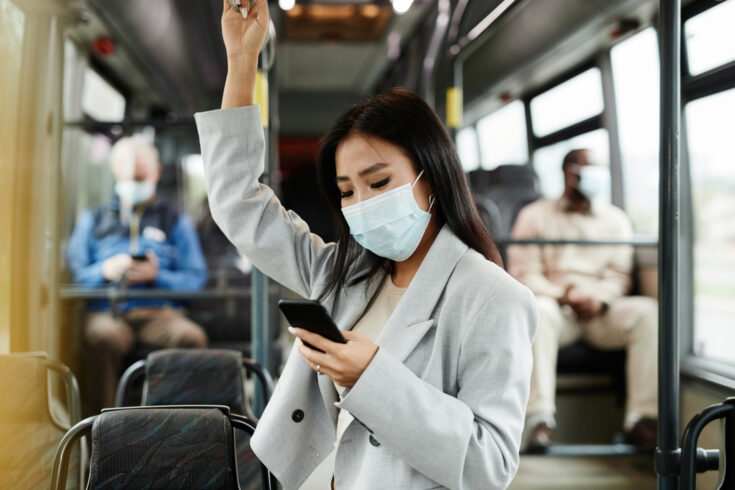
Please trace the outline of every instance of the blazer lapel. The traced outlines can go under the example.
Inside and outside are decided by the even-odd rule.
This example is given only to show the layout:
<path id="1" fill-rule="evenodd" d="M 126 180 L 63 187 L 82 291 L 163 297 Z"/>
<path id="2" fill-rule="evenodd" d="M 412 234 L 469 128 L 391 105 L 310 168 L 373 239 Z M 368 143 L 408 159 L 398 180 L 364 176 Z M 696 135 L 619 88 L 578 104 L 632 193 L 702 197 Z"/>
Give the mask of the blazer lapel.
<path id="1" fill-rule="evenodd" d="M 376 344 L 385 349 L 402 362 L 406 359 L 433 325 L 434 321 L 431 316 L 457 263 L 468 248 L 446 225 L 440 231 L 400 302 L 376 340 Z M 352 287 L 340 294 L 332 308 L 335 322 L 340 329 L 352 329 L 356 322 L 360 319 L 385 276 L 376 278 L 366 291 L 362 283 Z M 318 376 L 319 389 L 332 422 L 336 424 L 338 409 L 334 404 L 337 400 L 337 392 L 328 376 Z"/>
<path id="2" fill-rule="evenodd" d="M 376 344 L 385 349 L 402 362 L 407 358 L 434 323 L 431 316 L 444 290 L 446 284 L 460 258 L 469 248 L 445 225 L 441 230 L 393 314 L 376 340 Z"/>

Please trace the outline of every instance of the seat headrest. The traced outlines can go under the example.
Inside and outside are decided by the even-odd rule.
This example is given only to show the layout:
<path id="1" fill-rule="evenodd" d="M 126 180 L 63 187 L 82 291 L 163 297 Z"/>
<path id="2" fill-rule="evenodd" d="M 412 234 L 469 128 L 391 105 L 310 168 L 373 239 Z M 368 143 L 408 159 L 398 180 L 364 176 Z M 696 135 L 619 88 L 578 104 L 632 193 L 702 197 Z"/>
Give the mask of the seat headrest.
<path id="1" fill-rule="evenodd" d="M 188 488 L 237 489 L 232 428 L 228 418 L 223 411 L 215 407 L 166 408 L 162 407 L 136 407 L 104 411 L 95 419 L 92 429 L 92 446 L 90 480 L 88 488 L 96 488 L 103 484 L 108 488 Z"/>
<path id="2" fill-rule="evenodd" d="M 243 363 L 242 355 L 239 351 L 220 349 L 166 349 L 151 353 L 146 360 L 146 387 L 143 395 L 144 405 L 177 405 L 194 404 L 223 405 L 228 406 L 233 413 L 245 414 L 244 388 L 242 370 Z"/>
<path id="3" fill-rule="evenodd" d="M 535 188 L 536 182 L 536 176 L 532 167 L 528 165 L 502 165 L 489 172 L 489 183 L 491 188 L 500 187 L 512 187 Z"/>

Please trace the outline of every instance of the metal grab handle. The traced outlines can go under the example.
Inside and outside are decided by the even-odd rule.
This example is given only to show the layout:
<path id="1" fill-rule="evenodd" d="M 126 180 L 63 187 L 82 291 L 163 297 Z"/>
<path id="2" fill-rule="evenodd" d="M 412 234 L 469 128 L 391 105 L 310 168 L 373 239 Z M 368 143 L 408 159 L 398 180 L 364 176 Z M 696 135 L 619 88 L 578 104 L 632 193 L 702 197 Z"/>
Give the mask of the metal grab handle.
<path id="1" fill-rule="evenodd" d="M 695 473 L 717 469 L 713 462 L 715 451 L 706 451 L 696 446 L 702 430 L 711 422 L 722 418 L 726 418 L 726 464 L 721 470 L 725 470 L 726 478 L 721 488 L 729 490 L 734 487 L 735 477 L 727 473 L 728 465 L 731 472 L 735 471 L 733 464 L 735 457 L 735 442 L 732 437 L 735 433 L 735 398 L 731 398 L 722 403 L 708 407 L 693 417 L 687 426 L 682 437 L 680 489 L 685 490 L 694 490 L 696 485 Z"/>
<path id="2" fill-rule="evenodd" d="M 66 487 L 66 483 L 69 460 L 73 447 L 74 443 L 86 433 L 90 431 L 97 416 L 96 415 L 85 419 L 73 426 L 63 437 L 59 444 L 54 461 L 52 472 L 51 490 L 61 490 Z M 83 468 L 83 461 L 81 465 Z"/>
<path id="3" fill-rule="evenodd" d="M 256 426 L 254 422 L 247 417 L 235 414 L 229 414 L 229 419 L 232 426 L 235 429 L 241 430 L 247 433 L 251 436 L 254 434 Z M 261 462 L 260 464 L 261 468 L 261 474 L 262 488 L 266 490 L 277 490 L 278 486 L 278 483 L 274 475 L 269 471 L 265 465 Z"/>

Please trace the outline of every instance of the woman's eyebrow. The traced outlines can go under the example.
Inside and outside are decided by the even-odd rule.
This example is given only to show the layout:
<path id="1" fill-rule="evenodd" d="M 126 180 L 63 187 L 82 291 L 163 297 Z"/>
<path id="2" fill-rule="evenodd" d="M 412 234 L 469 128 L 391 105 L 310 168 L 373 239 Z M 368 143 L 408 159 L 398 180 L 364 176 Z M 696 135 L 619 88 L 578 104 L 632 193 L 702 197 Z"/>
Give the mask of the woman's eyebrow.
<path id="1" fill-rule="evenodd" d="M 361 177 L 374 173 L 384 168 L 388 167 L 387 163 L 378 162 L 358 172 L 358 175 Z M 349 177 L 343 176 L 337 176 L 336 179 L 337 182 L 350 181 Z"/>

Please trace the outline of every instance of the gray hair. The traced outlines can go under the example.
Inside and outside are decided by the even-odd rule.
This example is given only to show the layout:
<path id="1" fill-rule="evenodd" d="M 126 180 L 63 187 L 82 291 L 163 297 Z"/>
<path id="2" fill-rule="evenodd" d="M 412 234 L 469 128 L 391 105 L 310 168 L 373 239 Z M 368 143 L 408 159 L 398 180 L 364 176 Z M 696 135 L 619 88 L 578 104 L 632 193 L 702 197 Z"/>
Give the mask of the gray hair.
<path id="1" fill-rule="evenodd" d="M 159 165 L 159 153 L 155 146 L 148 141 L 143 135 L 133 135 L 135 136 L 125 137 L 116 142 L 112 149 L 110 156 L 110 165 L 113 172 L 116 176 L 126 173 L 126 171 L 133 172 L 135 160 L 140 155 L 152 164 Z"/>

